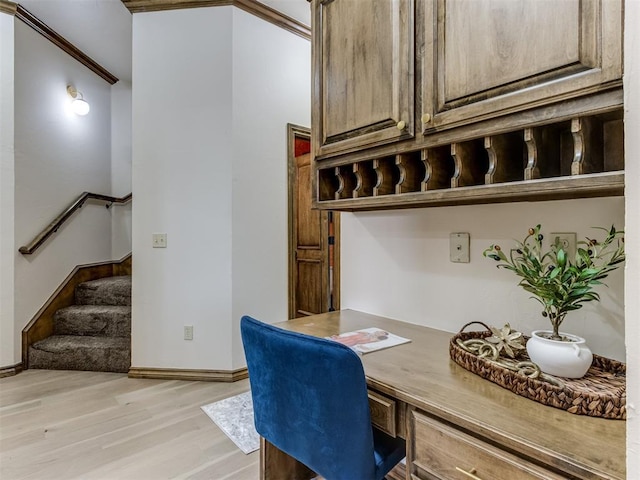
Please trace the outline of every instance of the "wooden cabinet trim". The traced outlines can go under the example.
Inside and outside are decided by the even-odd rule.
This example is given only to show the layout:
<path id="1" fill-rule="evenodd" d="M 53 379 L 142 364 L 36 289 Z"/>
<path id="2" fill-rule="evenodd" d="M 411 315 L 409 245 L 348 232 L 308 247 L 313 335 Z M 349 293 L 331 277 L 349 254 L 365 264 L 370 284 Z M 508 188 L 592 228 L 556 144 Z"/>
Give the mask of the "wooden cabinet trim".
<path id="1" fill-rule="evenodd" d="M 616 80 L 604 84 L 598 81 L 600 77 L 600 72 L 581 72 L 572 77 L 576 88 L 566 92 L 560 91 L 559 83 L 550 83 L 530 91 L 530 101 L 524 106 L 519 104 L 515 94 L 490 99 L 455 108 L 446 112 L 433 114 L 432 120 L 423 134 L 428 135 L 436 131 L 440 131 L 445 128 L 454 128 L 490 119 L 499 116 L 506 115 L 527 109 L 545 106 L 551 102 L 563 102 L 579 96 L 584 96 L 614 89 L 622 86 L 622 80 Z"/>
<path id="2" fill-rule="evenodd" d="M 515 130 L 540 126 L 572 119 L 578 116 L 585 116 L 603 114 L 621 109 L 623 105 L 623 91 L 620 87 L 593 95 L 575 98 L 562 102 L 544 106 L 525 112 L 519 112 L 501 117 L 479 121 L 475 123 L 441 131 L 431 130 L 427 136 L 419 135 L 412 139 L 386 145 L 359 150 L 335 156 L 315 156 L 313 160 L 316 166 L 334 166 L 369 159 L 378 158 L 382 156 L 393 155 L 427 147 L 435 147 L 496 134 L 507 133 Z"/>
<path id="3" fill-rule="evenodd" d="M 624 195 L 624 172 L 606 172 L 595 174 L 514 182 L 499 184 L 470 186 L 395 195 L 391 198 L 385 196 L 315 202 L 317 208 L 336 210 L 366 210 L 476 204 L 527 201 L 539 201 Z"/>

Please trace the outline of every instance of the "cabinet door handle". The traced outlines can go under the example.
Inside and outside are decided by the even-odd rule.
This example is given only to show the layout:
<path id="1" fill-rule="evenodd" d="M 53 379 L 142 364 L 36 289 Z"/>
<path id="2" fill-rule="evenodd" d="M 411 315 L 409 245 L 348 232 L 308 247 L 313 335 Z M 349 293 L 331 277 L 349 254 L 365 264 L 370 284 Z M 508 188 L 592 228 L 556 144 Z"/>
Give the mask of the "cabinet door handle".
<path id="1" fill-rule="evenodd" d="M 421 119 L 423 124 L 429 123 L 431 119 L 431 115 L 427 113 L 424 113 Z"/>
<path id="2" fill-rule="evenodd" d="M 474 480 L 482 480 L 481 478 L 475 475 L 476 471 L 476 470 L 477 469 L 473 468 L 469 471 L 467 471 L 461 468 L 456 466 L 455 469 L 461 473 Z"/>
<path id="3" fill-rule="evenodd" d="M 399 121 L 397 124 L 398 131 L 399 130 L 404 130 L 406 128 L 406 124 L 405 121 Z"/>

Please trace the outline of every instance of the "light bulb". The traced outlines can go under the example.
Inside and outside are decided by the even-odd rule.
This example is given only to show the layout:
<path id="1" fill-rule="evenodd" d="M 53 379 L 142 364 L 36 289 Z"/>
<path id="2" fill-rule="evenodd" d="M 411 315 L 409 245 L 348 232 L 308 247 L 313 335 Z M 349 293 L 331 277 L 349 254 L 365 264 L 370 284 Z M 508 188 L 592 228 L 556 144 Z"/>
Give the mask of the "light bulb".
<path id="1" fill-rule="evenodd" d="M 82 115 L 83 116 L 88 114 L 90 110 L 90 106 L 86 100 L 84 100 L 82 93 L 77 90 L 73 85 L 67 85 L 67 91 L 68 95 L 73 99 L 71 103 L 71 107 L 72 111 L 78 115 Z"/>
<path id="2" fill-rule="evenodd" d="M 79 98 L 75 98 L 72 102 L 71 106 L 74 113 L 78 115 L 82 115 L 83 116 L 88 114 L 90 110 L 90 106 L 88 102 L 87 102 L 83 99 Z"/>

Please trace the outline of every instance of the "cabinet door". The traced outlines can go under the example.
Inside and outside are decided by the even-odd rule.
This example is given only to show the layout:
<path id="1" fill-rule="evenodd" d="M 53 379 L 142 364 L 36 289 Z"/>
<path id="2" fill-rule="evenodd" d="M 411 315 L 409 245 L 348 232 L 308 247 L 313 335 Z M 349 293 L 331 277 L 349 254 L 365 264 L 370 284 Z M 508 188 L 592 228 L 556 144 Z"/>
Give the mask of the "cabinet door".
<path id="1" fill-rule="evenodd" d="M 314 86 L 313 117 L 314 151 L 317 156 L 321 156 L 352 151 L 364 146 L 379 145 L 414 136 L 414 103 L 413 55 L 414 49 L 414 0 L 315 0 L 313 18 L 313 78 Z"/>
<path id="2" fill-rule="evenodd" d="M 422 127 L 424 133 L 450 128 L 588 94 L 621 85 L 622 67 L 622 0 L 428 0 L 425 4 L 424 21 L 424 67 L 422 87 Z"/>

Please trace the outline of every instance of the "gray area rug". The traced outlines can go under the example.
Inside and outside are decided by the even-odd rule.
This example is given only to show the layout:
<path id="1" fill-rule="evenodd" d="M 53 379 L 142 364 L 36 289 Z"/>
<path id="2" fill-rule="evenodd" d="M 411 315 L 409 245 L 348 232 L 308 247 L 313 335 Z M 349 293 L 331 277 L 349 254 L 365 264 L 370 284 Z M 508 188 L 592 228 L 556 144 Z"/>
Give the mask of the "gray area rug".
<path id="1" fill-rule="evenodd" d="M 246 454 L 248 454 L 259 449 L 260 438 L 254 427 L 253 405 L 250 391 L 213 403 L 200 407 L 232 441 Z"/>

